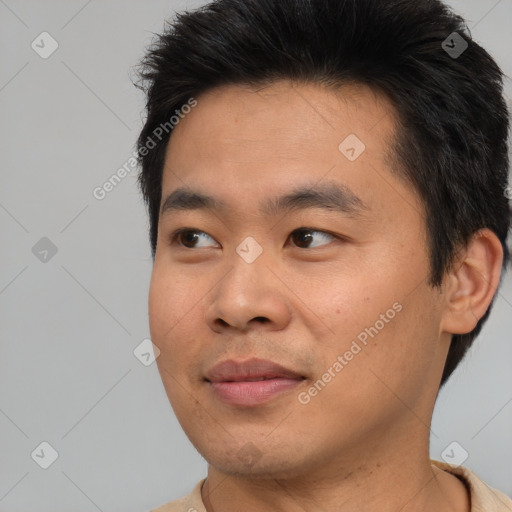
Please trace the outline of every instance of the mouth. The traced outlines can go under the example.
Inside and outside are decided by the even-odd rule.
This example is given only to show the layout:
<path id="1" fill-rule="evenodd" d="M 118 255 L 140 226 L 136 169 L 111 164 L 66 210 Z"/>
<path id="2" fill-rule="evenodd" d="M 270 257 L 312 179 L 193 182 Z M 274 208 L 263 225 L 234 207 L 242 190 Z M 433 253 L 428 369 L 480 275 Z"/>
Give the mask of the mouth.
<path id="1" fill-rule="evenodd" d="M 306 377 L 299 373 L 269 360 L 253 359 L 240 362 L 230 359 L 217 364 L 207 372 L 205 380 L 216 397 L 227 404 L 248 407 L 263 404 L 299 386 Z"/>

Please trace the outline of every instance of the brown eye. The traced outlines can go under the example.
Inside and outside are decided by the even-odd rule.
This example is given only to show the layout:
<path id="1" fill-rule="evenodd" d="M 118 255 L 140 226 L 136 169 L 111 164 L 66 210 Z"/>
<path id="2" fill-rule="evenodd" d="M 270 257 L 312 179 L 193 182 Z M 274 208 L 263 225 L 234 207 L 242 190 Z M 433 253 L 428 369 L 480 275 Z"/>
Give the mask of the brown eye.
<path id="1" fill-rule="evenodd" d="M 335 237 L 326 232 L 312 229 L 305 228 L 301 228 L 294 231 L 290 236 L 294 240 L 294 244 L 301 248 L 315 248 L 323 245 L 327 245 L 335 239 Z M 327 243 L 318 243 L 314 244 L 315 240 L 323 240 L 327 239 Z M 322 236 L 315 236 L 318 234 Z"/>
<path id="2" fill-rule="evenodd" d="M 205 242 L 205 238 L 206 239 L 214 240 L 209 235 L 202 231 L 193 229 L 183 229 L 176 231 L 172 238 L 172 242 L 178 244 L 183 247 L 191 249 L 196 248 L 206 247 L 210 246 Z M 196 245 L 199 243 L 201 245 Z"/>

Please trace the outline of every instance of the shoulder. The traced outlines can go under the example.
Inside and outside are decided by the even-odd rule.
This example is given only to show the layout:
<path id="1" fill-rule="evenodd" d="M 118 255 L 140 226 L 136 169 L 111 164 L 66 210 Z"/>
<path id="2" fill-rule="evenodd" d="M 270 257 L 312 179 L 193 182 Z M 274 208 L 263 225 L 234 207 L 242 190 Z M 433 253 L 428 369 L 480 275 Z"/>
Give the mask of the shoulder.
<path id="1" fill-rule="evenodd" d="M 197 483 L 191 492 L 186 496 L 163 505 L 151 511 L 152 512 L 206 512 L 201 496 L 201 488 L 205 480 L 205 478 Z"/>
<path id="2" fill-rule="evenodd" d="M 471 512 L 512 512 L 512 499 L 500 491 L 488 485 L 470 470 L 462 466 L 458 466 L 437 461 L 430 461 L 437 467 L 458 477 L 466 486 L 470 495 L 471 503 Z"/>

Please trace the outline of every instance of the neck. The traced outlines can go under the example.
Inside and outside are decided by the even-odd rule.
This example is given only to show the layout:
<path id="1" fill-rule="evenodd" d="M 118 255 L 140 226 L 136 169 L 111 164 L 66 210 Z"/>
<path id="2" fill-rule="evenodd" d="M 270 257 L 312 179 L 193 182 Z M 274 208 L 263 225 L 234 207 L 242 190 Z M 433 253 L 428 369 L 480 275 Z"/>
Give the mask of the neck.
<path id="1" fill-rule="evenodd" d="M 290 478 L 279 474 L 228 475 L 209 465 L 208 477 L 202 489 L 202 498 L 207 512 L 228 512 L 236 502 L 238 509 L 248 512 L 295 512 L 299 510 L 317 511 L 334 510 L 338 512 L 370 511 L 389 512 L 418 512 L 434 510 L 438 512 L 466 512 L 470 511 L 468 495 L 464 485 L 456 477 L 432 466 L 427 453 L 417 451 L 409 444 L 386 458 L 372 452 L 368 457 L 359 456 L 352 464 L 338 459 L 324 462 L 321 466 L 309 469 L 302 474 L 297 474 Z"/>

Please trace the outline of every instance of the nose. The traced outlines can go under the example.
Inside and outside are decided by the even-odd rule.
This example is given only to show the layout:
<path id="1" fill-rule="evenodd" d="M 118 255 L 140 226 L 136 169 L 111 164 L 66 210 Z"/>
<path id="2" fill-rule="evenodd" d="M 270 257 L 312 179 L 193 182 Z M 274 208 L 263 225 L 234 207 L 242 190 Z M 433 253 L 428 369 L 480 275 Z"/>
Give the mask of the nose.
<path id="1" fill-rule="evenodd" d="M 231 269 L 218 284 L 209 296 L 210 301 L 205 312 L 205 319 L 210 329 L 218 333 L 236 330 L 243 331 L 254 329 L 269 331 L 284 329 L 289 323 L 291 317 L 290 304 L 285 295 L 286 288 L 282 283 L 267 266 L 267 262 L 261 257 L 251 263 L 247 263 L 236 255 L 234 256 Z"/>

